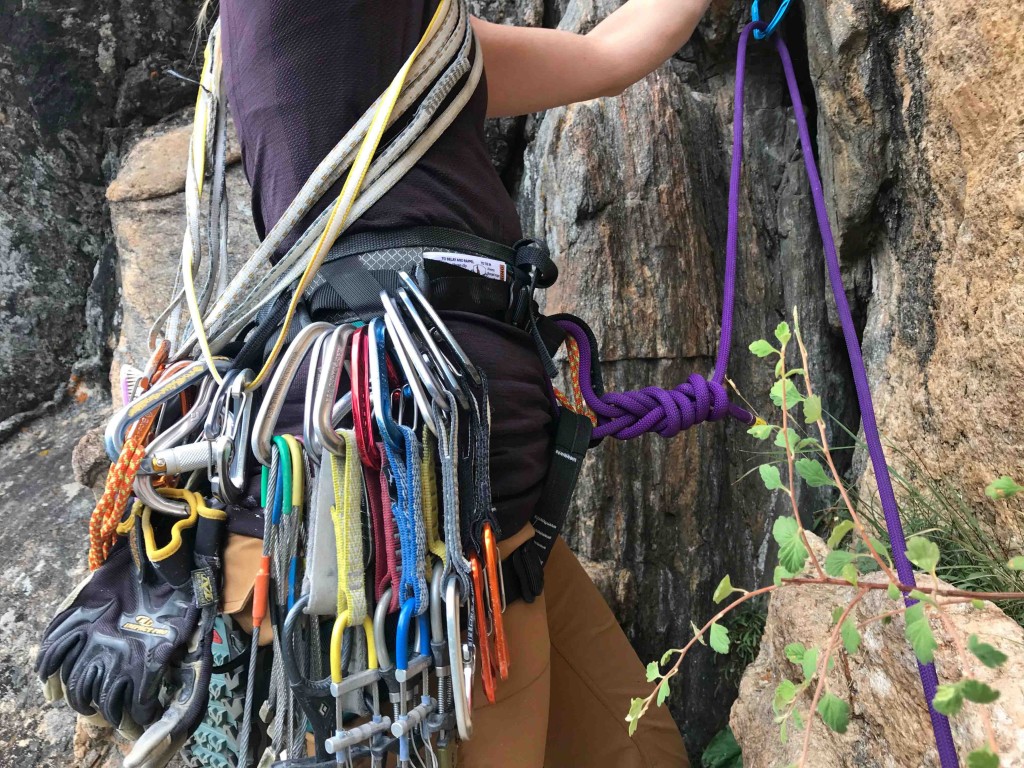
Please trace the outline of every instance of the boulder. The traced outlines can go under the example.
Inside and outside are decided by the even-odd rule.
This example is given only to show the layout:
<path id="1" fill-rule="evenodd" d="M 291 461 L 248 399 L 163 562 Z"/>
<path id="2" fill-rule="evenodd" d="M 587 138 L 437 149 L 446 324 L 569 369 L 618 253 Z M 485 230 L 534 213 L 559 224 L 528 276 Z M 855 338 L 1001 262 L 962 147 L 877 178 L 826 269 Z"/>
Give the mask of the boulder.
<path id="1" fill-rule="evenodd" d="M 117 250 L 121 292 L 121 316 L 120 333 L 110 374 L 115 401 L 120 400 L 120 366 L 127 362 L 142 367 L 148 356 L 150 327 L 169 301 L 180 262 L 181 245 L 185 224 L 185 168 L 191 127 L 188 113 L 182 113 L 166 123 L 149 130 L 133 145 L 106 193 Z M 226 183 L 229 210 L 228 221 L 229 275 L 259 245 L 251 217 L 250 191 L 241 165 L 233 125 L 229 123 Z"/>
<path id="2" fill-rule="evenodd" d="M 939 765 L 915 658 L 906 640 L 902 615 L 887 624 L 874 622 L 864 629 L 861 650 L 853 656 L 842 653 L 828 679 L 829 690 L 852 705 L 850 723 L 845 735 L 832 732 L 817 718 L 811 725 L 807 765 L 816 768 L 889 768 Z M 777 684 L 784 679 L 801 681 L 800 669 L 786 658 L 785 646 L 798 642 L 807 647 L 824 647 L 833 629 L 832 609 L 847 605 L 857 592 L 852 586 L 792 586 L 776 591 L 770 598 L 765 632 L 757 659 L 744 673 L 729 722 L 743 753 L 744 768 L 770 768 L 797 763 L 803 750 L 805 731 L 790 725 L 788 742 L 782 743 L 772 704 Z M 931 622 L 938 647 L 934 655 L 940 682 L 955 682 L 963 676 L 979 680 L 1000 692 L 999 700 L 988 706 L 1003 767 L 1024 765 L 1024 659 L 1024 630 L 990 602 L 980 609 L 964 603 L 945 608 L 951 626 L 963 645 L 971 634 L 1009 655 L 1009 660 L 998 669 L 989 669 L 969 653 L 962 665 L 952 637 L 937 619 Z M 954 738 L 963 761 L 967 752 L 987 745 L 981 705 L 966 703 L 961 713 L 951 718 Z M 896 608 L 883 589 L 872 591 L 850 614 L 858 624 Z M 802 715 L 809 711 L 813 685 L 796 699 Z M 825 548 L 820 539 L 809 533 L 811 546 L 824 558 Z M 862 583 L 886 583 L 882 573 L 863 577 Z M 918 583 L 925 591 L 933 585 L 929 576 L 918 574 Z M 940 589 L 950 586 L 939 580 Z"/>

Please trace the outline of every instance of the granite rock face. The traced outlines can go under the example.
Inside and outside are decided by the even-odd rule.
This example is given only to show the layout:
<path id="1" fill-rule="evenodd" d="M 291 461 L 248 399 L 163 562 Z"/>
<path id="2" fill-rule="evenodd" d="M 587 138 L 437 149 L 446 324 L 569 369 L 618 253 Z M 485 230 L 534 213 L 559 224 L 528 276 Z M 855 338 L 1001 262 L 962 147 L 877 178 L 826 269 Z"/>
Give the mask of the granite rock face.
<path id="1" fill-rule="evenodd" d="M 1013 6 L 984 0 L 951 8 L 899 0 L 808 0 L 794 4 L 781 30 L 793 54 L 842 261 L 845 285 L 863 341 L 883 433 L 892 441 L 916 449 L 927 473 L 949 479 L 974 499 L 993 474 L 1024 476 L 1024 425 L 1012 415 L 1022 387 L 1022 283 L 1016 276 L 1024 229 L 1021 167 L 1024 106 L 1017 91 L 1024 65 L 1024 28 Z M 50 401 L 73 374 L 97 386 L 110 365 L 145 357 L 147 330 L 174 278 L 182 233 L 186 109 L 195 87 L 162 73 L 169 69 L 195 76 L 194 3 L 93 0 L 56 4 L 0 0 L 0 405 L 0 422 Z M 546 299 L 548 311 L 572 311 L 591 322 L 600 340 L 609 389 L 668 386 L 713 368 L 721 307 L 736 40 L 749 4 L 715 0 L 693 41 L 656 72 L 623 94 L 529 117 L 493 121 L 487 128 L 492 156 L 523 214 L 525 231 L 548 240 L 563 275 Z M 571 544 L 590 566 L 642 658 L 650 660 L 689 637 L 689 623 L 710 616 L 712 588 L 725 573 L 748 586 L 763 580 L 775 561 L 770 526 L 783 507 L 746 473 L 759 461 L 742 426 L 718 423 L 666 440 L 649 436 L 627 445 L 609 440 L 589 457 L 567 532 Z M 859 415 L 827 282 L 788 95 L 772 48 L 752 42 L 748 62 L 738 297 L 729 377 L 745 399 L 771 420 L 770 371 L 745 350 L 798 306 L 816 383 L 830 412 L 856 432 Z M 27 586 L 9 597 L 15 611 L 4 675 L 33 725 L 0 735 L 14 767 L 45 764 L 51 753 L 20 752 L 18 735 L 49 727 L 48 743 L 70 749 L 72 733 L 66 712 L 45 710 L 24 671 L 42 620 L 60 596 L 53 584 L 21 576 L 35 566 L 31 557 L 11 560 L 12 579 Z M 693 654 L 670 702 L 694 755 L 725 722 L 734 693 L 711 654 Z M 496 21 L 586 30 L 619 4 L 613 0 L 477 0 L 474 10 Z M 76 497 L 60 502 L 68 540 L 46 552 L 66 581 L 80 565 L 87 493 L 76 487 Z M 244 259 L 254 241 L 244 180 L 237 162 L 229 169 L 232 256 Z M 64 431 L 70 445 L 89 427 L 60 415 L 40 428 Z M 1004 504 L 993 523 L 1019 537 L 1022 510 Z M 821 492 L 805 492 L 804 507 L 817 510 L 829 501 Z M 76 470 L 90 483 L 98 472 L 84 456 Z M 26 478 L 49 494 L 51 477 L 37 473 Z M 859 473 L 864 460 L 856 454 L 839 468 Z M 29 512 L 3 498 L 4 511 Z"/>
<path id="2" fill-rule="evenodd" d="M 156 4 L 107 0 L 75 0 L 65 3 L 37 2 L 24 3 L 5 0 L 0 6 L 0 325 L 4 330 L 0 340 L 0 421 L 48 401 L 63 389 L 76 366 L 79 373 L 94 373 L 104 368 L 115 306 L 114 252 L 103 192 L 117 163 L 121 137 L 136 126 L 153 123 L 194 98 L 192 86 L 161 74 L 167 68 L 186 69 L 193 33 L 189 19 L 194 10 L 187 0 Z"/>
<path id="3" fill-rule="evenodd" d="M 818 721 L 813 722 L 807 744 L 808 765 L 817 768 L 887 768 L 891 766 L 935 766 L 939 765 L 913 653 L 905 640 L 905 623 L 901 615 L 887 625 L 876 621 L 864 630 L 860 651 L 850 657 L 841 651 L 828 680 L 828 690 L 851 704 L 850 726 L 845 734 L 834 733 Z M 1024 685 L 1024 661 L 1018 651 L 1024 641 L 1024 630 L 991 603 L 980 609 L 964 603 L 945 608 L 951 633 L 938 621 L 931 621 L 938 647 L 934 653 L 940 680 L 947 682 L 965 677 L 978 680 L 1001 693 L 997 701 L 986 708 L 968 703 L 950 722 L 963 761 L 968 751 L 987 745 L 982 711 L 989 710 L 1002 766 L 1024 765 Z M 847 606 L 858 591 L 848 586 L 786 589 L 771 595 L 767 625 L 758 658 L 744 673 L 737 702 L 733 705 L 730 723 L 743 750 L 744 768 L 772 768 L 797 762 L 804 749 L 804 731 L 791 724 L 788 742 L 781 742 L 772 707 L 776 686 L 783 679 L 802 681 L 800 668 L 786 657 L 786 645 L 799 642 L 808 648 L 826 646 L 834 627 L 832 609 Z M 1010 656 L 1006 664 L 991 670 L 968 652 L 961 668 L 955 642 L 965 645 L 972 634 Z M 894 608 L 883 590 L 874 590 L 851 611 L 850 618 L 861 624 Z M 813 685 L 796 698 L 797 710 L 806 716 L 814 689 Z M 811 534 L 809 544 L 823 558 L 826 550 L 822 541 Z M 885 583 L 880 573 L 863 578 L 862 584 Z M 918 574 L 918 582 L 925 590 L 933 586 L 929 576 Z M 938 588 L 950 586 L 939 581 Z"/>

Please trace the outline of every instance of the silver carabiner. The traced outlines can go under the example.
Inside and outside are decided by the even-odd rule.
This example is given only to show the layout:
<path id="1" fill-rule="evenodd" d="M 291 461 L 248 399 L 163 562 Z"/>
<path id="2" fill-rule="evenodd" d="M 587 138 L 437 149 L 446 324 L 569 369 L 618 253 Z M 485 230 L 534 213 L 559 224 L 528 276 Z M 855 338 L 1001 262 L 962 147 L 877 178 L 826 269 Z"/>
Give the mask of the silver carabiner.
<path id="1" fill-rule="evenodd" d="M 307 415 L 311 422 L 312 438 L 319 447 L 339 456 L 345 455 L 345 442 L 335 429 L 335 425 L 351 411 L 352 395 L 351 389 L 339 401 L 337 397 L 342 373 L 348 356 L 348 352 L 356 327 L 350 323 L 338 327 L 326 338 L 320 358 L 320 365 L 315 392 L 311 400 L 307 400 Z"/>
<path id="2" fill-rule="evenodd" d="M 289 389 L 309 349 L 318 336 L 334 328 L 331 324 L 324 322 L 315 322 L 303 328 L 279 360 L 265 397 L 253 425 L 251 440 L 251 447 L 257 460 L 264 466 L 271 466 L 271 441 Z"/>

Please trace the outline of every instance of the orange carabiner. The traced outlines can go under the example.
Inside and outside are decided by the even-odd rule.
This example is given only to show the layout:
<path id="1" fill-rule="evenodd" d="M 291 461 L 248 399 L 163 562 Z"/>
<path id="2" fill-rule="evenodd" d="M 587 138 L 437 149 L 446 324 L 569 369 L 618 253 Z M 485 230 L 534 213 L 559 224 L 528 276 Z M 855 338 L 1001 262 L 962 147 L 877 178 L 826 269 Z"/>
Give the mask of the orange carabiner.
<path id="1" fill-rule="evenodd" d="M 503 624 L 504 596 L 504 589 L 500 567 L 499 554 L 492 528 L 489 523 L 485 523 L 483 529 L 483 545 L 488 591 L 489 595 L 498 673 L 502 680 L 508 680 L 510 662 L 510 655 Z"/>
<path id="2" fill-rule="evenodd" d="M 477 555 L 473 554 L 469 558 L 473 585 L 477 627 L 478 648 L 480 655 L 480 664 L 483 688 L 488 701 L 495 704 L 496 698 L 496 683 L 489 636 L 487 629 L 486 593 L 483 568 Z"/>

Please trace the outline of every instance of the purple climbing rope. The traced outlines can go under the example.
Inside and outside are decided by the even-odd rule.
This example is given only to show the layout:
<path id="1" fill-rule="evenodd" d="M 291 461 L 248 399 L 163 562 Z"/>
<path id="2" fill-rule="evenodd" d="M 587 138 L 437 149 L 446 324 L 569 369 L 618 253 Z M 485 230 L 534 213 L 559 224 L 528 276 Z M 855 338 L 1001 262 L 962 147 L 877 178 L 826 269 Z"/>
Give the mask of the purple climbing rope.
<path id="1" fill-rule="evenodd" d="M 593 437 L 613 436 L 625 440 L 651 430 L 668 437 L 699 422 L 720 420 L 729 414 L 746 423 L 754 423 L 751 414 L 729 402 L 724 383 L 731 344 L 738 238 L 739 195 L 742 161 L 744 88 L 746 49 L 752 31 L 765 29 L 764 22 L 753 22 L 743 29 L 739 42 L 736 70 L 732 167 L 730 179 L 725 278 L 721 331 L 714 375 L 708 380 L 696 374 L 671 391 L 653 387 L 622 393 L 595 393 L 591 379 L 591 346 L 585 330 L 569 319 L 558 319 L 559 326 L 574 337 L 581 351 L 580 384 L 584 399 L 599 418 Z M 912 567 L 906 556 L 906 541 L 878 429 L 864 362 L 841 277 L 840 267 L 820 178 L 813 155 L 809 131 L 790 54 L 781 37 L 772 36 L 783 67 L 792 104 L 819 229 L 826 258 L 828 274 L 849 357 L 868 450 L 877 483 L 897 574 L 904 585 L 916 585 Z M 918 665 L 942 768 L 955 768 L 959 763 L 948 720 L 931 706 L 939 680 L 932 663 Z"/>

